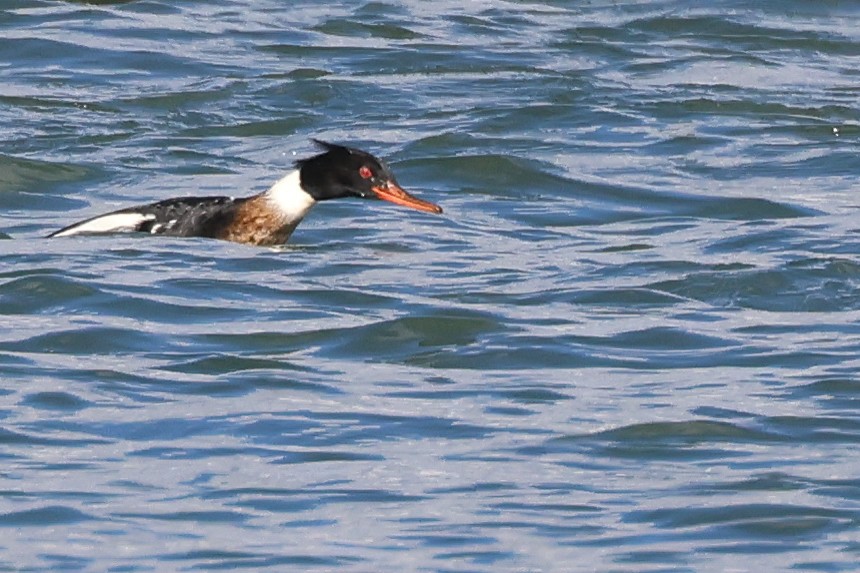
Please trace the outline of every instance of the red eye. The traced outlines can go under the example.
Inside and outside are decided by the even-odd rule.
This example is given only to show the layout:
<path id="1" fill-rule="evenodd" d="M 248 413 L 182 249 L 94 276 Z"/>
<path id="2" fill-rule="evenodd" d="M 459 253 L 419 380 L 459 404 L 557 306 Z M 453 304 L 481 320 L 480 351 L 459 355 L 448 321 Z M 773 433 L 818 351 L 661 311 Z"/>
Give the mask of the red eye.
<path id="1" fill-rule="evenodd" d="M 359 170 L 359 175 L 364 179 L 368 179 L 372 177 L 373 176 L 372 172 L 369 168 L 365 166 L 361 166 Z"/>

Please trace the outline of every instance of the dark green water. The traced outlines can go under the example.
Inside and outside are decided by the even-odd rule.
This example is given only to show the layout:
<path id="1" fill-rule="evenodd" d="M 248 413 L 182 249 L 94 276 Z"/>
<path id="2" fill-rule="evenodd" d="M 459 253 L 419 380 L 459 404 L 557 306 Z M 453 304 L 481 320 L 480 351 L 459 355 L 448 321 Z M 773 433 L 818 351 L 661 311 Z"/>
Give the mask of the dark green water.
<path id="1" fill-rule="evenodd" d="M 0 2 L 0 233 L 0 398 L 0 571 L 316 570 L 321 571 L 855 571 L 860 560 L 860 227 L 857 176 L 860 171 L 860 12 L 849 3 L 547 2 Z M 310 136 L 357 145 L 387 158 L 404 187 L 446 208 L 441 217 L 355 200 L 319 205 L 282 251 L 212 241 L 129 237 L 41 239 L 70 222 L 120 207 L 191 193 L 241 195 L 263 190 L 311 151 Z"/>

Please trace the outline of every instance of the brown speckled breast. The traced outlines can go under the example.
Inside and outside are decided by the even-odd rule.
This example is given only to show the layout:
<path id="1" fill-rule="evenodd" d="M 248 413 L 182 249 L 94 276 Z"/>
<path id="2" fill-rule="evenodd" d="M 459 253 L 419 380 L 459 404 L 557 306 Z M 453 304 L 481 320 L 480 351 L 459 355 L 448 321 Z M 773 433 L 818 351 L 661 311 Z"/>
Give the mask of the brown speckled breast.
<path id="1" fill-rule="evenodd" d="M 300 221 L 289 222 L 279 213 L 272 209 L 265 196 L 257 196 L 248 200 L 239 206 L 231 222 L 218 234 L 217 238 L 242 243 L 264 246 L 282 245 L 286 242 Z"/>

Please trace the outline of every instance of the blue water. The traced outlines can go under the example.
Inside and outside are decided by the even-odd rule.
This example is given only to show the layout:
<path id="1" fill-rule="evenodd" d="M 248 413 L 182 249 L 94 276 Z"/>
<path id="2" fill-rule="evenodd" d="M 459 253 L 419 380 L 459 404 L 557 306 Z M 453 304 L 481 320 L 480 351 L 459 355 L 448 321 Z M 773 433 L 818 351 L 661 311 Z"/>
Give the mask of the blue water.
<path id="1" fill-rule="evenodd" d="M 860 569 L 860 229 L 857 175 L 860 171 L 860 12 L 852 3 L 526 2 L 211 2 L 154 0 L 71 2 L 24 0 L 0 5 L 0 245 L 0 571 L 170 571 L 174 570 L 543 572 L 558 571 L 854 571 Z M 378 203 L 342 201 L 317 206 L 285 249 L 271 250 L 209 240 L 141 237 L 40 238 L 64 225 L 115 208 L 181 195 L 259 193 L 312 151 L 311 136 L 356 145 L 386 158 L 405 189 L 445 207 L 441 217 Z"/>

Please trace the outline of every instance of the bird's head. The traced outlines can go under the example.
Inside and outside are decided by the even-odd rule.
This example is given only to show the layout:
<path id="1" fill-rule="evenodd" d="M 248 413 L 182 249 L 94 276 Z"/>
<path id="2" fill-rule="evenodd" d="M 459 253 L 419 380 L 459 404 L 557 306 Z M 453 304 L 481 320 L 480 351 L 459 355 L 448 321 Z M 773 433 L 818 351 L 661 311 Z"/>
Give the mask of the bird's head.
<path id="1" fill-rule="evenodd" d="M 413 196 L 401 188 L 385 163 L 371 154 L 358 149 L 330 143 L 314 139 L 314 143 L 322 149 L 322 153 L 296 162 L 300 177 L 302 187 L 318 201 L 349 197 L 356 197 L 366 199 L 379 199 L 426 212 L 442 213 L 441 207 Z"/>

